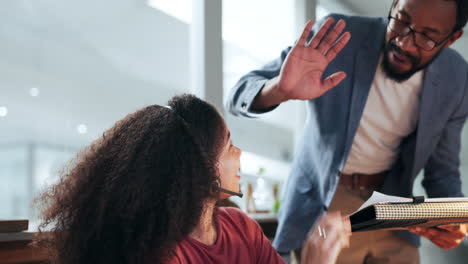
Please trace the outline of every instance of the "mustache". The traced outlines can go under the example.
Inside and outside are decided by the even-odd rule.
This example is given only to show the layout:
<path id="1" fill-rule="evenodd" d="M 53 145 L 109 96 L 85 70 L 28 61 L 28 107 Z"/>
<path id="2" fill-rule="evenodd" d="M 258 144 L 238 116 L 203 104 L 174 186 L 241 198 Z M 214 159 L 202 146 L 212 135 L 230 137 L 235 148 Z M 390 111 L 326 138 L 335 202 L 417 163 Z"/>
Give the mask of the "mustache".
<path id="1" fill-rule="evenodd" d="M 404 51 L 394 43 L 392 42 L 388 42 L 386 45 L 386 50 L 388 51 L 392 51 L 402 54 L 408 58 L 414 66 L 417 65 L 419 65 L 420 61 L 420 59 L 419 58 L 408 53 Z"/>

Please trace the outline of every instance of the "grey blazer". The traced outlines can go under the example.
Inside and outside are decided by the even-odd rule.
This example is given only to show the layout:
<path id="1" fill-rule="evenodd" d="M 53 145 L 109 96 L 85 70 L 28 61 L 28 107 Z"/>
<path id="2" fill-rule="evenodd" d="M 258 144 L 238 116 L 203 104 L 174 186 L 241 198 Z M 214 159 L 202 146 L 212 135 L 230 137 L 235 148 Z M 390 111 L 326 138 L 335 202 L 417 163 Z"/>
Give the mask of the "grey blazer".
<path id="1" fill-rule="evenodd" d="M 294 157 L 292 168 L 279 214 L 279 224 L 276 236 L 273 244 L 279 252 L 284 252 L 301 247 L 308 231 L 316 220 L 328 207 L 335 192 L 339 178 L 338 173 L 344 166 L 360 121 L 379 58 L 388 20 L 380 18 L 354 17 L 339 15 L 332 15 L 336 21 L 341 18 L 347 22 L 346 30 L 351 33 L 351 40 L 338 56 L 327 67 L 324 76 L 340 71 L 345 71 L 348 77 L 338 86 L 319 98 L 308 101 L 307 118 L 300 146 Z M 462 57 L 452 49 L 446 49 L 425 69 L 419 112 L 419 120 L 416 130 L 401 142 L 399 158 L 390 170 L 380 191 L 386 194 L 411 197 L 414 179 L 420 171 L 424 170 L 423 185 L 429 197 L 449 197 L 462 196 L 459 163 L 461 132 L 468 114 L 468 66 Z M 233 115 L 249 117 L 258 116 L 249 110 L 251 103 L 266 81 L 278 75 L 281 67 L 291 47 L 283 51 L 279 58 L 266 65 L 262 69 L 253 71 L 243 76 L 232 90 L 226 106 Z M 419 237 L 404 231 L 398 233 L 418 247 Z M 312 36 L 321 23 L 317 23 L 311 33 Z"/>

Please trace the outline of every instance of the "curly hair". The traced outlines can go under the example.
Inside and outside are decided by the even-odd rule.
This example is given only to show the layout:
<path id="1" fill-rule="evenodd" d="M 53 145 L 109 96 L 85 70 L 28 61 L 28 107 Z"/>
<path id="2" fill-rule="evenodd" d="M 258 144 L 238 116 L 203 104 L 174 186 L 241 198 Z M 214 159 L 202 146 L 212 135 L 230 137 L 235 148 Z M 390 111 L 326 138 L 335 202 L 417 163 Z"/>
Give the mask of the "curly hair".
<path id="1" fill-rule="evenodd" d="M 191 95 L 181 95 L 171 99 L 168 104 L 170 108 L 152 105 L 130 114 L 118 122 L 99 139 L 78 154 L 70 169 L 63 173 L 59 182 L 44 192 L 37 200 L 43 208 L 39 235 L 35 243 L 51 249 L 52 263 L 143 263 L 151 259 L 152 263 L 165 263 L 174 253 L 175 245 L 193 230 L 200 218 L 205 200 L 216 197 L 211 188 L 212 184 L 218 178 L 216 162 L 224 139 L 225 126 L 222 118 L 213 106 Z"/>

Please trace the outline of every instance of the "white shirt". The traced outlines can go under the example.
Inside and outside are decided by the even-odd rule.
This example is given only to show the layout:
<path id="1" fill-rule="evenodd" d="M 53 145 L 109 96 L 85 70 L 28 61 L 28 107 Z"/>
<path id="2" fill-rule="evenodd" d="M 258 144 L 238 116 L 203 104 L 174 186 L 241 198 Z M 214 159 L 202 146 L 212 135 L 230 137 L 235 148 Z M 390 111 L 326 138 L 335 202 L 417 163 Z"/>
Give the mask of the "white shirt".
<path id="1" fill-rule="evenodd" d="M 387 77 L 382 68 L 381 63 L 381 57 L 372 83 L 366 104 L 349 154 L 345 165 L 342 171 L 346 174 L 356 173 L 371 174 L 382 172 L 390 168 L 398 157 L 400 144 L 403 138 L 409 135 L 416 128 L 419 115 L 420 95 L 422 84 L 423 74 L 423 70 L 418 71 L 406 81 L 399 83 Z"/>

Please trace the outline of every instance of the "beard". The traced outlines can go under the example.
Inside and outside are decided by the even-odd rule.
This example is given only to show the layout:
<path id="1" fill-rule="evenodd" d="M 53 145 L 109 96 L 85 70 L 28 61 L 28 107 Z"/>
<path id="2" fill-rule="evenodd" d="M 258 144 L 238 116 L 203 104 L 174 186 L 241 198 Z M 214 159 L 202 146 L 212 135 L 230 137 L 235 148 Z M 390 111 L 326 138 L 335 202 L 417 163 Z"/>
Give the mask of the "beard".
<path id="1" fill-rule="evenodd" d="M 420 65 L 420 58 L 412 55 L 404 51 L 394 43 L 390 40 L 384 44 L 383 49 L 384 52 L 382 62 L 382 67 L 385 74 L 391 79 L 399 83 L 408 80 L 415 73 L 422 69 L 426 68 L 435 58 L 439 55 L 440 51 L 435 55 L 433 57 L 430 61 L 424 64 Z M 406 56 L 409 60 L 412 66 L 410 70 L 403 72 L 399 72 L 393 68 L 389 61 L 389 54 L 391 51 Z"/>

